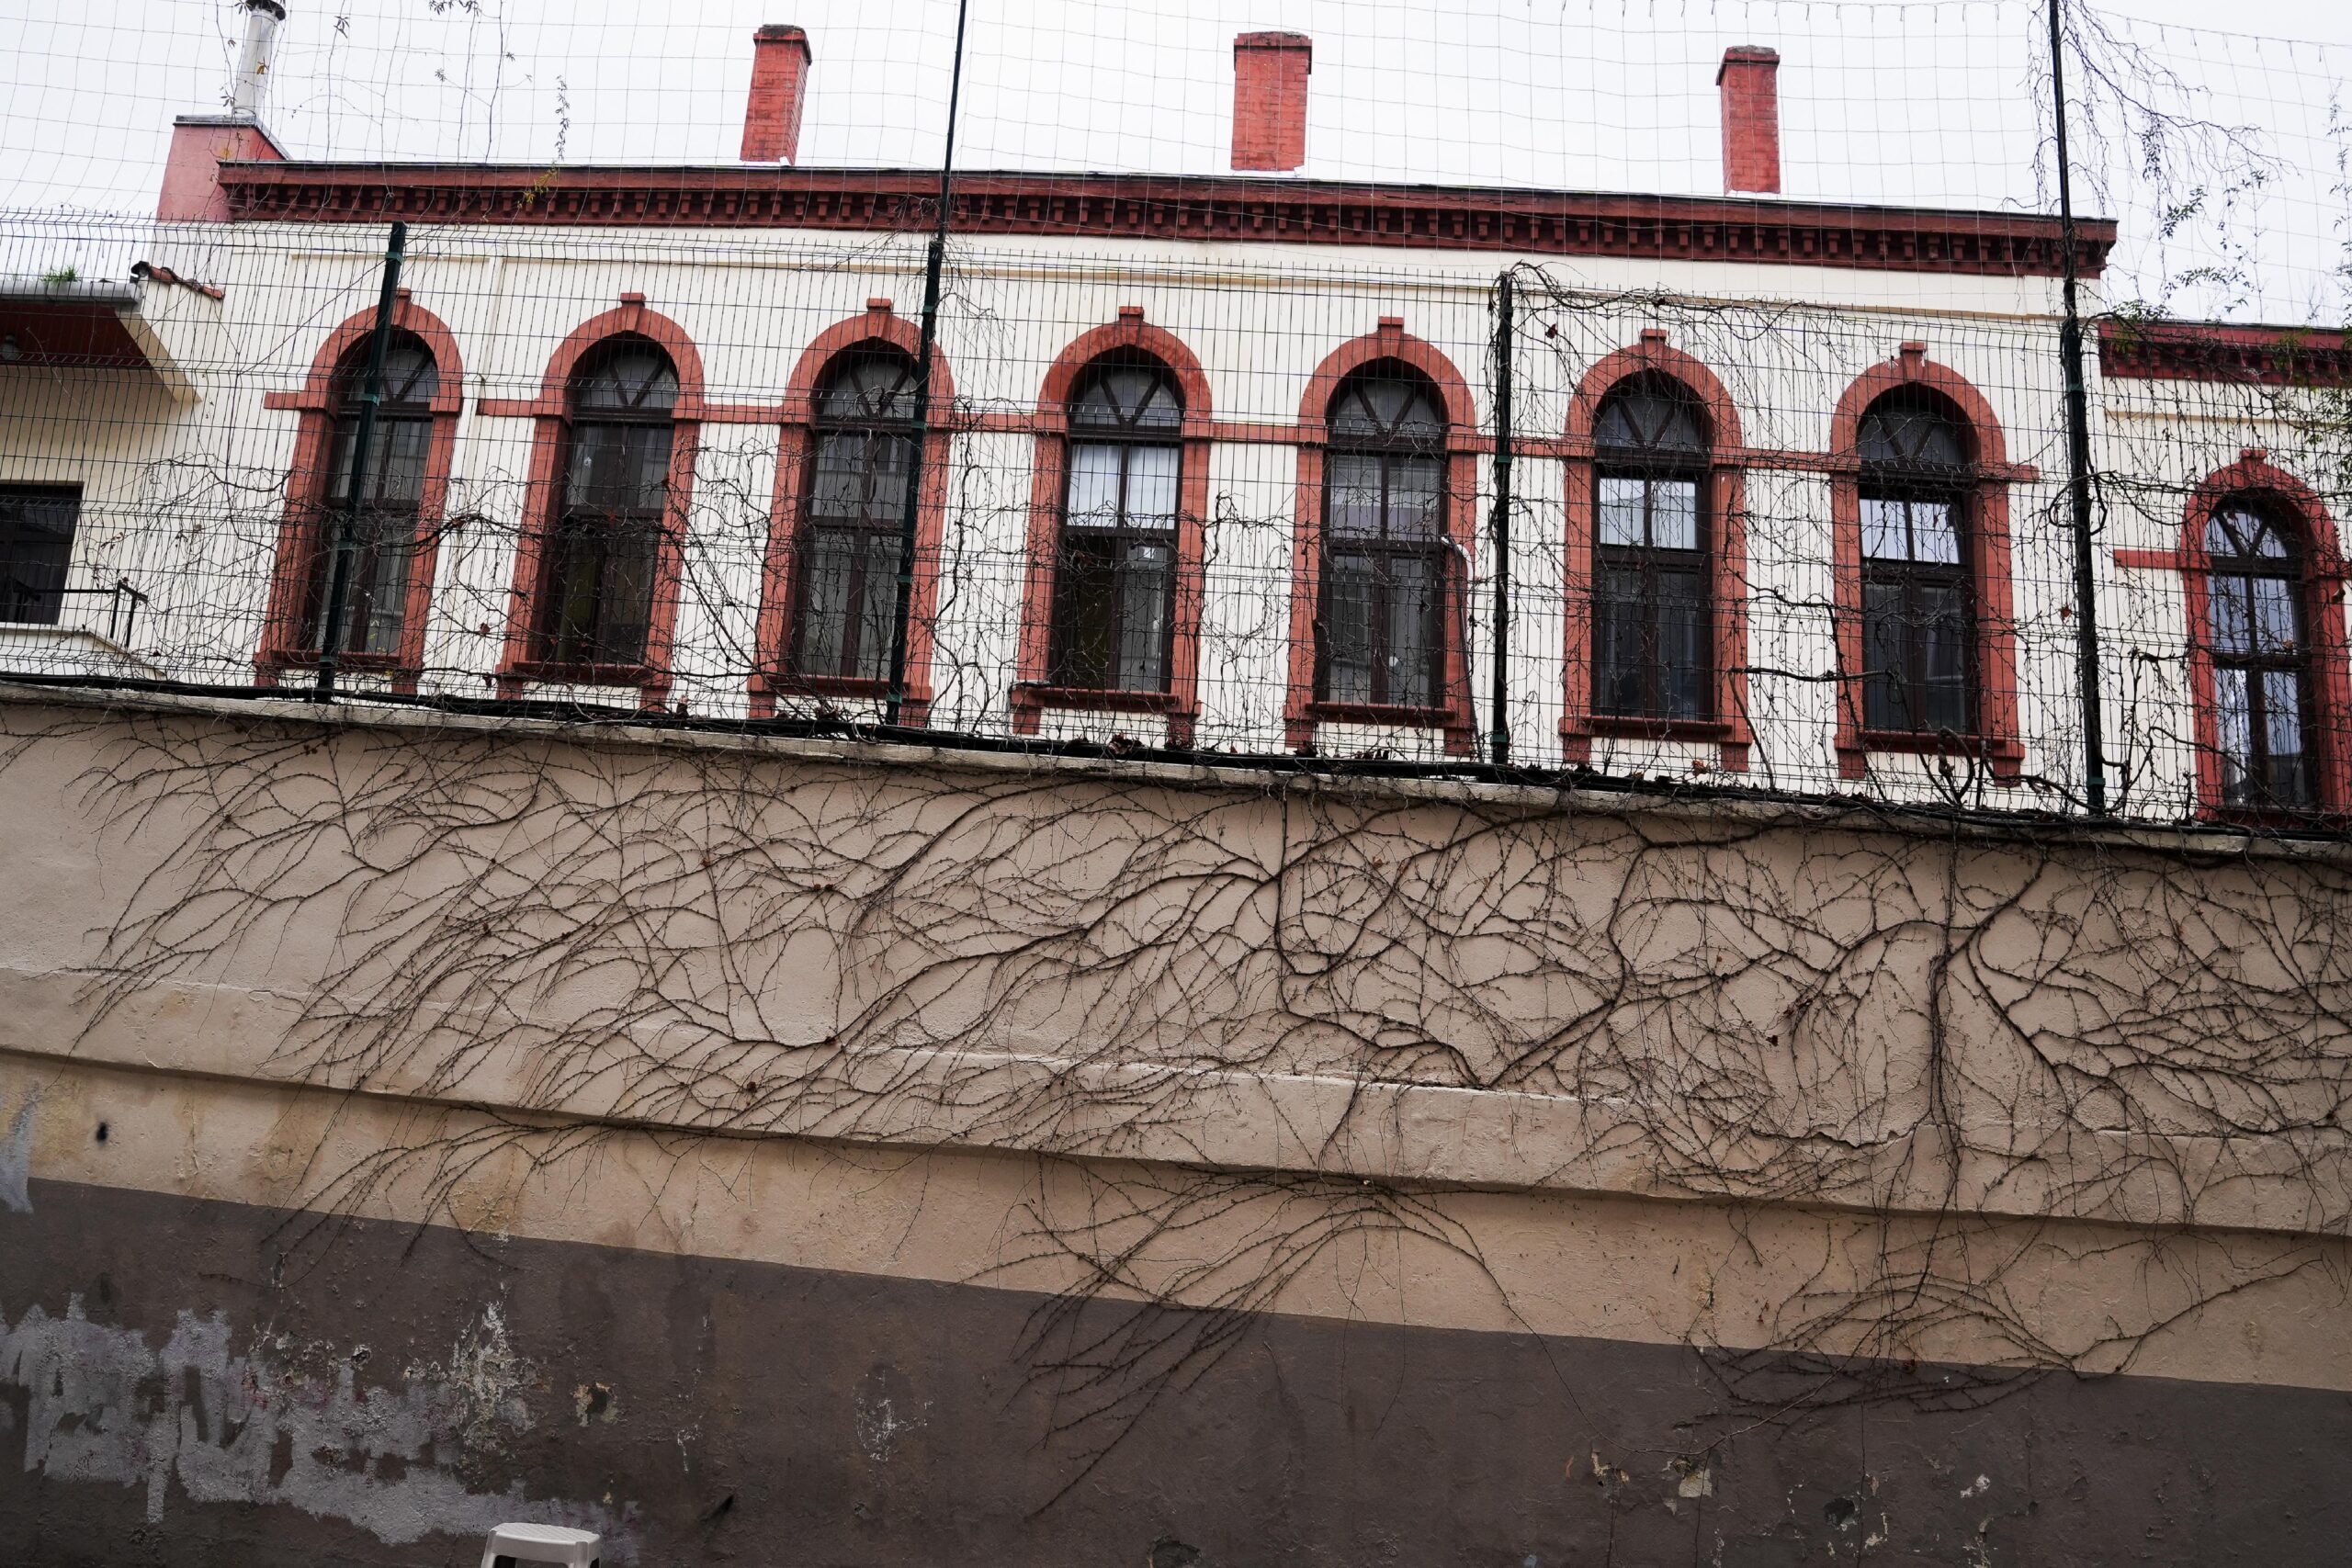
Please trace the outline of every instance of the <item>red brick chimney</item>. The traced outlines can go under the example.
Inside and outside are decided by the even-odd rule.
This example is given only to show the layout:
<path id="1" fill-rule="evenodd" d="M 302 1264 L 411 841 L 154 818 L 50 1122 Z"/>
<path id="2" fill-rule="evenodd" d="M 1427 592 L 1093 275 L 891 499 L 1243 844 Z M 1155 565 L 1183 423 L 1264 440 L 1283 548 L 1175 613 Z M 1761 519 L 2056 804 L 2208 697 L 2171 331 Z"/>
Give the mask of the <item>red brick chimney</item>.
<path id="1" fill-rule="evenodd" d="M 1306 35 L 1268 30 L 1240 34 L 1235 39 L 1235 80 L 1231 167 L 1238 171 L 1293 171 L 1305 162 L 1307 78 L 1311 70 L 1312 42 Z"/>
<path id="2" fill-rule="evenodd" d="M 808 75 L 814 56 L 804 29 L 797 26 L 771 24 L 759 27 L 754 35 L 754 59 L 746 111 L 741 157 L 743 162 L 793 162 L 796 157 Z"/>
<path id="3" fill-rule="evenodd" d="M 1724 177 L 1725 191 L 1777 194 L 1781 189 L 1777 90 L 1778 51 L 1767 47 L 1736 46 L 1726 50 L 1716 79 L 1721 96 Z"/>

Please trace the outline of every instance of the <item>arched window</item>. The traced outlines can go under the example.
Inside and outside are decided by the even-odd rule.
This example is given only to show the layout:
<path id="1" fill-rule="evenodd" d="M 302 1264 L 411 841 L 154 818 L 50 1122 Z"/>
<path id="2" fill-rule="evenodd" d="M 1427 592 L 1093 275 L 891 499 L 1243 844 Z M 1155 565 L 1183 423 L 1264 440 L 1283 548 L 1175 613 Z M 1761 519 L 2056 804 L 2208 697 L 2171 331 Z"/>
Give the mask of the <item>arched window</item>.
<path id="1" fill-rule="evenodd" d="M 364 488 L 353 496 L 354 449 L 368 357 L 369 340 L 363 336 L 339 360 L 332 386 L 333 420 L 319 525 L 305 574 L 300 647 L 313 650 L 322 648 L 335 541 L 347 524 L 351 547 L 341 652 L 390 656 L 401 652 L 412 577 L 419 549 L 419 515 L 425 487 L 439 372 L 429 348 L 413 333 L 395 330 L 387 344 L 379 401 Z"/>
<path id="2" fill-rule="evenodd" d="M 1715 687 L 1710 605 L 1711 541 L 1705 502 L 1710 454 L 1702 413 L 1690 389 L 1662 375 L 1642 374 L 1619 382 L 1603 399 L 1595 426 L 1593 710 L 1598 715 L 1680 720 L 1712 719 Z"/>
<path id="3" fill-rule="evenodd" d="M 2312 730 L 2312 676 L 2306 592 L 2308 550 L 2294 520 L 2267 497 L 2244 492 L 2222 500 L 2207 523 L 2204 542 L 2208 570 L 2204 637 L 2212 669 L 2213 746 L 2218 755 L 2221 804 L 2233 809 L 2308 811 L 2318 803 Z"/>
<path id="4" fill-rule="evenodd" d="M 1165 693 L 1170 687 L 1183 410 L 1176 378 L 1158 358 L 1133 349 L 1114 351 L 1091 361 L 1079 380 L 1069 404 L 1069 445 L 1053 599 L 1048 678 L 1055 686 L 1081 690 Z"/>
<path id="5" fill-rule="evenodd" d="M 679 377 L 667 353 L 648 338 L 624 333 L 608 340 L 582 360 L 569 384 L 560 502 L 548 541 L 544 580 L 539 596 L 538 656 L 545 663 L 574 669 L 636 668 L 646 661 L 668 488 Z"/>
<path id="6" fill-rule="evenodd" d="M 1880 397 L 1861 415 L 1859 433 L 1864 728 L 1872 732 L 1969 735 L 1975 729 L 1978 703 L 1969 509 L 1973 480 L 1967 426 L 1936 392 L 1909 387 Z"/>
<path id="7" fill-rule="evenodd" d="M 1343 380 L 1329 403 L 1317 636 L 1317 699 L 1325 703 L 1428 709 L 1443 702 L 1450 548 L 1445 525 L 1445 421 L 1435 389 L 1423 374 L 1400 362 L 1385 360 L 1367 365 Z"/>
<path id="8" fill-rule="evenodd" d="M 788 667 L 795 675 L 887 681 L 896 627 L 898 571 L 913 461 L 915 364 L 897 349 L 876 344 L 842 354 L 829 367 L 816 398 L 796 572 L 797 603 Z"/>

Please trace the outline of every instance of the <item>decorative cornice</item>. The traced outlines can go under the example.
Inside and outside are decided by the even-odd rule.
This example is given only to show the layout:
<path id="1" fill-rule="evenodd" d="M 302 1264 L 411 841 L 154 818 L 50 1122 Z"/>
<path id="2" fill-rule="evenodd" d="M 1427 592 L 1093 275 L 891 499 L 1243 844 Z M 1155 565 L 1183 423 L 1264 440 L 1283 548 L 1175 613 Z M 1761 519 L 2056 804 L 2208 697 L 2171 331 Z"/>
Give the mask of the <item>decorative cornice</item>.
<path id="1" fill-rule="evenodd" d="M 1721 198 L 1364 185 L 1236 177 L 980 173 L 957 176 L 950 224 L 956 233 L 1335 244 L 1811 265 L 1996 276 L 2056 276 L 2062 268 L 2059 222 L 2041 216 Z M 376 221 L 927 231 L 935 219 L 935 173 L 741 166 L 648 168 L 226 162 L 219 175 L 235 221 Z M 2078 222 L 2077 258 L 2084 276 L 2098 276 L 2117 231 L 2109 220 Z"/>
<path id="2" fill-rule="evenodd" d="M 2148 322 L 2105 321 L 2098 325 L 2101 372 L 2109 378 L 2177 379 L 2313 387 L 2352 387 L 2352 333 L 2269 325 L 2237 325 L 2211 322 Z"/>

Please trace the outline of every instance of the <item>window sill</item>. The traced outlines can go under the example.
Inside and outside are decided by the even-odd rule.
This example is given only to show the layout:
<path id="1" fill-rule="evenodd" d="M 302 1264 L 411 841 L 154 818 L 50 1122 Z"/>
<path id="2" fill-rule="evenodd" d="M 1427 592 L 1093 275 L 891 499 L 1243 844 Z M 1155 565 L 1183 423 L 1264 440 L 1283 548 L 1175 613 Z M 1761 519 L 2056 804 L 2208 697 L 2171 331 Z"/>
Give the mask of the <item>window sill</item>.
<path id="1" fill-rule="evenodd" d="M 568 664 L 543 660 L 515 660 L 502 670 L 502 678 L 555 684 L 653 687 L 667 684 L 666 673 L 646 665 Z"/>
<path id="2" fill-rule="evenodd" d="M 856 699 L 886 699 L 890 692 L 888 679 L 764 671 L 753 675 L 752 689 L 762 694 L 784 696 L 812 696 Z M 909 691 L 911 695 L 912 682 L 909 682 Z"/>
<path id="3" fill-rule="evenodd" d="M 1434 728 L 1459 728 L 1464 721 L 1450 708 L 1390 705 L 1341 703 L 1317 700 L 1306 705 L 1307 717 L 1318 722 L 1340 722 Z"/>
<path id="4" fill-rule="evenodd" d="M 2258 808 L 2200 803 L 2199 817 L 2210 823 L 2255 830 L 2313 830 L 2342 826 L 2346 820 L 2346 813 L 2341 806 L 2325 805 L 2299 809 Z"/>
<path id="5" fill-rule="evenodd" d="M 1614 738 L 1708 743 L 1720 743 L 1733 739 L 1733 726 L 1720 719 L 1659 719 L 1623 714 L 1592 714 L 1562 721 L 1562 733 Z"/>
<path id="6" fill-rule="evenodd" d="M 386 673 L 416 673 L 414 670 L 404 664 L 399 655 L 375 652 L 345 652 L 337 659 L 337 669 L 344 671 Z M 260 668 L 273 670 L 314 669 L 321 663 L 321 654 L 317 649 L 266 649 L 256 655 L 255 663 Z"/>
<path id="7" fill-rule="evenodd" d="M 1915 755 L 1981 760 L 1989 765 L 1996 782 L 2014 782 L 2021 772 L 2025 753 L 2021 742 L 2015 738 L 1936 732 L 1864 730 L 1856 738 L 1841 740 L 1838 747 L 1844 777 L 1861 778 L 1870 754 Z"/>
<path id="8" fill-rule="evenodd" d="M 1171 714 L 1186 711 L 1174 694 L 1155 691 L 1069 687 L 1027 682 L 1016 683 L 1012 694 L 1015 705 L 1034 707 L 1116 713 Z"/>

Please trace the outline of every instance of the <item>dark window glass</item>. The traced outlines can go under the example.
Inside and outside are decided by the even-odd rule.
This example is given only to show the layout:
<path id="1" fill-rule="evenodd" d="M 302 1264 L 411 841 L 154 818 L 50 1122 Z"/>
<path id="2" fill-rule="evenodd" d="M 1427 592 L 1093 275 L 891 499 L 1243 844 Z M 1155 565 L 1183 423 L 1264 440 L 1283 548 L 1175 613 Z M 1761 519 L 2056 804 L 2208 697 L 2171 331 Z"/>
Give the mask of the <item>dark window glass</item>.
<path id="1" fill-rule="evenodd" d="M 797 599 L 789 667 L 797 674 L 887 680 L 897 617 L 897 580 L 905 511 L 912 478 L 915 365 L 897 351 L 855 351 L 833 362 L 820 390 L 798 547 Z"/>
<path id="2" fill-rule="evenodd" d="M 1087 367 L 1071 400 L 1065 502 L 1056 570 L 1049 678 L 1054 684 L 1088 690 L 1168 691 L 1182 449 L 1176 441 L 1183 412 L 1173 375 L 1155 358 L 1134 354 L 1107 355 Z"/>
<path id="3" fill-rule="evenodd" d="M 1865 728 L 1886 732 L 1968 734 L 1976 725 L 1974 607 L 1967 524 L 1971 475 L 1965 428 L 1938 400 L 1897 392 L 1871 406 L 1860 431 Z"/>
<path id="4" fill-rule="evenodd" d="M 0 621 L 51 625 L 59 623 L 78 515 L 80 494 L 78 488 L 41 486 L 0 486 Z"/>
<path id="5" fill-rule="evenodd" d="M 1356 372 L 1341 384 L 1331 403 L 1325 468 L 1323 563 L 1317 632 L 1317 696 L 1331 703 L 1432 707 L 1443 700 L 1443 619 L 1449 597 L 1451 547 L 1444 532 L 1444 420 L 1433 388 L 1421 374 L 1396 362 L 1383 362 Z"/>
<path id="6" fill-rule="evenodd" d="M 2311 809 L 2317 798 L 2310 750 L 2311 674 L 2304 605 L 2305 555 L 2297 529 L 2256 498 L 2241 496 L 2222 504 L 2207 526 L 2205 544 L 2210 567 L 2206 638 L 2212 663 L 2222 803 L 2233 807 L 2292 811 Z"/>
<path id="7" fill-rule="evenodd" d="M 343 652 L 392 654 L 400 646 L 412 567 L 418 549 L 418 521 L 432 431 L 430 404 L 437 392 L 437 367 L 423 341 L 407 333 L 396 333 L 387 346 L 382 388 L 365 485 L 355 504 L 352 467 L 368 350 L 364 340 L 345 355 L 334 378 L 335 422 L 332 432 L 322 523 L 308 576 L 301 644 L 308 649 L 322 646 L 335 540 L 345 527 L 350 540 Z"/>
<path id="8" fill-rule="evenodd" d="M 645 658 L 665 513 L 678 379 L 666 354 L 648 340 L 624 335 L 595 353 L 573 378 L 560 508 L 548 542 L 540 628 L 542 659 L 573 667 L 639 665 Z"/>
<path id="9" fill-rule="evenodd" d="M 1594 707 L 1598 714 L 1681 720 L 1713 717 L 1713 687 L 1705 498 L 1708 452 L 1700 410 L 1687 390 L 1665 378 L 1644 376 L 1621 383 L 1605 397 L 1596 423 L 1594 613 Z"/>

